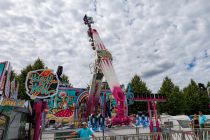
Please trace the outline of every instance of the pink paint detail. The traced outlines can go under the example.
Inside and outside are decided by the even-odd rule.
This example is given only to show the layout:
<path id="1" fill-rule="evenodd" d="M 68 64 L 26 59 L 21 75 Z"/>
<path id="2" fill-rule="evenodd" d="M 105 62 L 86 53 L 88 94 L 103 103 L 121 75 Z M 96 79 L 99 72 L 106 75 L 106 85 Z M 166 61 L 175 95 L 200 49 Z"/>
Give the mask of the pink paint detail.
<path id="1" fill-rule="evenodd" d="M 102 44 L 100 42 L 100 46 L 102 50 L 104 49 Z"/>
<path id="2" fill-rule="evenodd" d="M 166 100 L 167 99 L 162 96 L 157 97 L 159 98 L 148 97 L 146 98 L 142 96 L 136 96 L 138 97 L 134 98 L 134 101 L 150 101 L 151 102 L 152 101 L 165 102 Z"/>
<path id="3" fill-rule="evenodd" d="M 92 34 L 98 35 L 98 33 L 96 29 L 93 29 L 91 30 Z"/>
<path id="4" fill-rule="evenodd" d="M 116 117 L 112 118 L 111 122 L 113 126 L 114 125 L 129 125 L 131 120 L 129 116 L 125 116 L 123 117 L 119 118 L 121 117 Z"/>
<path id="5" fill-rule="evenodd" d="M 102 47 L 101 49 L 101 44 L 99 44 L 98 46 L 98 50 L 99 48 L 101 51 Z"/>
<path id="6" fill-rule="evenodd" d="M 105 49 L 105 46 L 102 44 L 101 43 L 102 49 L 106 50 Z"/>
<path id="7" fill-rule="evenodd" d="M 103 49 L 100 41 L 99 45 L 101 50 Z"/>
<path id="8" fill-rule="evenodd" d="M 123 93 L 120 87 L 118 86 L 114 86 L 112 90 L 112 93 L 116 101 L 117 105 L 118 118 L 119 117 L 123 117 L 124 115 L 124 102 L 125 98 Z"/>
<path id="9" fill-rule="evenodd" d="M 104 60 L 103 58 L 101 64 L 103 66 L 105 66 L 106 62 L 105 58 Z"/>
<path id="10" fill-rule="evenodd" d="M 156 124 L 157 132 L 160 132 L 160 128 L 157 116 L 156 117 L 157 113 L 156 104 L 157 103 L 153 102 L 153 106 L 154 116 L 156 123 L 155 121 Z"/>
<path id="11" fill-rule="evenodd" d="M 91 94 L 89 94 L 87 102 L 86 115 L 87 117 L 90 113 L 91 111 L 91 106 L 93 98 L 93 95 Z"/>
<path id="12" fill-rule="evenodd" d="M 108 64 L 111 68 L 112 64 L 112 63 L 109 59 L 108 61 Z"/>
<path id="13" fill-rule="evenodd" d="M 108 59 L 105 59 L 105 61 L 108 67 L 109 67 L 109 63 Z"/>
<path id="14" fill-rule="evenodd" d="M 121 124 L 121 125 L 123 124 L 128 125 L 130 122 L 130 118 L 127 116 L 125 116 L 125 104 L 124 106 L 125 97 L 122 90 L 121 89 L 119 85 L 117 85 L 113 87 L 112 92 L 113 95 L 116 101 L 117 105 L 117 115 L 113 118 L 112 119 L 112 124 L 114 125 Z"/>
<path id="15" fill-rule="evenodd" d="M 109 59 L 110 65 L 110 67 L 113 67 L 112 63 Z"/>

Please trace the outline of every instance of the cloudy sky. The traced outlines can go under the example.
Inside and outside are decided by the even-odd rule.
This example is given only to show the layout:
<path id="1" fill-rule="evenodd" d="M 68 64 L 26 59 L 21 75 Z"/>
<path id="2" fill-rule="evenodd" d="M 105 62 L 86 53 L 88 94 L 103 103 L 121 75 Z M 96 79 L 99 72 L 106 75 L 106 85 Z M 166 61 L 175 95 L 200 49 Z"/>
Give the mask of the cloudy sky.
<path id="1" fill-rule="evenodd" d="M 192 77 L 197 82 L 205 83 L 210 80 L 210 0 L 0 0 L 0 61 L 9 60 L 12 64 L 14 69 L 18 72 L 27 65 L 33 63 L 38 57 L 44 60 L 45 64 L 50 68 L 56 70 L 58 65 L 64 66 L 64 73 L 70 77 L 70 82 L 77 87 L 82 87 L 89 83 L 92 76 L 89 69 L 89 65 L 94 61 L 94 54 L 90 46 L 86 32 L 87 28 L 83 23 L 83 16 L 87 14 L 94 17 L 95 23 L 93 26 L 97 29 L 105 45 L 110 51 L 114 58 L 113 63 L 120 83 L 126 84 L 130 81 L 134 74 L 139 74 L 152 91 L 156 93 L 160 86 L 164 77 L 168 76 L 172 79 L 174 83 L 181 87 L 186 86 Z"/>

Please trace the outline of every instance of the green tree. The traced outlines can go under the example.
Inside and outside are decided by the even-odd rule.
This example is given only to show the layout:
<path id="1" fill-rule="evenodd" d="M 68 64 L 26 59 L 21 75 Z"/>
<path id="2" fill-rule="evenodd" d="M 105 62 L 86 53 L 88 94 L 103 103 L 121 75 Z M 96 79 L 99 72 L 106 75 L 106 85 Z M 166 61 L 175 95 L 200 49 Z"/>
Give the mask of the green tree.
<path id="1" fill-rule="evenodd" d="M 191 80 L 190 84 L 186 87 L 183 89 L 184 99 L 186 104 L 185 111 L 186 114 L 191 114 L 198 113 L 198 111 L 203 111 L 201 112 L 207 113 L 209 111 L 208 106 L 209 100 L 208 95 L 206 89 L 202 90 L 204 89 L 199 88 L 198 84 L 193 80 Z"/>
<path id="2" fill-rule="evenodd" d="M 207 85 L 207 87 L 210 87 L 210 82 L 208 82 Z"/>
<path id="3" fill-rule="evenodd" d="M 132 90 L 133 94 L 134 92 L 134 97 L 138 97 L 148 95 L 152 94 L 151 93 L 151 91 L 147 88 L 146 83 L 142 81 L 140 77 L 137 75 L 135 75 L 130 82 Z M 147 111 L 147 103 L 145 102 L 134 102 L 134 104 L 130 106 L 129 107 L 129 114 L 136 113 L 138 112 L 136 111 Z"/>
<path id="4" fill-rule="evenodd" d="M 182 114 L 184 111 L 183 106 L 184 108 L 184 103 L 182 99 L 183 94 L 181 92 L 178 86 L 175 86 L 173 82 L 168 77 L 164 77 L 166 78 L 163 80 L 162 87 L 161 85 L 159 92 L 158 90 L 158 94 L 164 95 L 166 98 L 166 102 L 163 102 L 157 103 L 157 109 L 159 113 L 167 113 L 171 115 L 173 115 Z"/>
<path id="5" fill-rule="evenodd" d="M 71 85 L 69 81 L 69 79 L 67 75 L 63 74 L 62 75 L 61 77 L 62 81 L 60 81 L 64 84 L 68 84 L 69 85 L 70 84 Z"/>
<path id="6" fill-rule="evenodd" d="M 44 69 L 45 65 L 43 61 L 39 58 L 36 60 L 35 59 L 34 65 L 33 63 L 32 68 L 33 70 Z"/>

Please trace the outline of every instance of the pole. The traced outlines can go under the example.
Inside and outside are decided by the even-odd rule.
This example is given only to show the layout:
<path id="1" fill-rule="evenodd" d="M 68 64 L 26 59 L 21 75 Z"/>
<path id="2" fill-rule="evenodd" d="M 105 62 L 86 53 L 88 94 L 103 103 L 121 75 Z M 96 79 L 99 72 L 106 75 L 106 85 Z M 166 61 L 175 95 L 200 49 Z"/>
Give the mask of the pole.
<path id="1" fill-rule="evenodd" d="M 40 101 L 34 104 L 34 106 L 36 115 L 35 119 L 36 117 L 35 121 L 35 125 L 34 134 L 33 140 L 39 140 L 39 135 L 40 131 L 41 117 L 42 117 L 41 113 L 42 115 L 41 111 L 42 105 L 42 101 Z"/>
<path id="2" fill-rule="evenodd" d="M 105 135 L 104 134 L 104 127 L 103 129 L 103 140 L 104 140 Z"/>
<path id="3" fill-rule="evenodd" d="M 103 110 L 103 116 L 105 119 L 106 115 L 106 93 L 104 93 L 104 99 L 103 103 L 104 101 Z"/>
<path id="4" fill-rule="evenodd" d="M 105 128 L 105 124 L 106 110 L 106 93 L 104 93 L 104 105 L 103 118 L 104 118 L 103 121 L 104 126 L 103 127 L 103 140 L 104 140 L 105 131 L 104 133 Z"/>
<path id="5" fill-rule="evenodd" d="M 150 122 L 150 132 L 153 132 L 153 125 L 151 112 L 150 107 L 150 101 L 149 100 L 147 101 L 148 105 L 148 115 L 150 116 L 148 116 L 150 119 L 149 118 Z"/>

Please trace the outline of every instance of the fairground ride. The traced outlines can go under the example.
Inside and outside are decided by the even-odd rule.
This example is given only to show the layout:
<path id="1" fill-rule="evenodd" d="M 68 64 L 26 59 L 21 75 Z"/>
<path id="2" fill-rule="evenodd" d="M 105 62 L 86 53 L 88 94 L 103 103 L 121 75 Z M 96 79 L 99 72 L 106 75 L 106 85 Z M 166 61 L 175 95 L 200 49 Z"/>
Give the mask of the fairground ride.
<path id="1" fill-rule="evenodd" d="M 128 109 L 127 105 L 125 101 L 126 97 L 121 88 L 119 83 L 114 69 L 112 63 L 112 56 L 110 52 L 106 49 L 98 34 L 97 30 L 92 28 L 90 25 L 94 23 L 92 17 L 89 17 L 85 15 L 83 19 L 84 20 L 84 24 L 88 26 L 88 30 L 87 32 L 92 48 L 95 52 L 96 53 L 96 57 L 95 62 L 93 68 L 93 73 L 92 82 L 90 88 L 87 103 L 86 117 L 87 115 L 98 113 L 101 87 L 103 76 L 107 81 L 109 86 L 116 102 L 116 116 L 113 117 L 111 123 L 112 121 L 112 125 L 116 125 L 120 124 L 121 125 L 123 124 L 128 125 L 130 121 L 130 118 L 128 117 L 127 110 Z"/>

